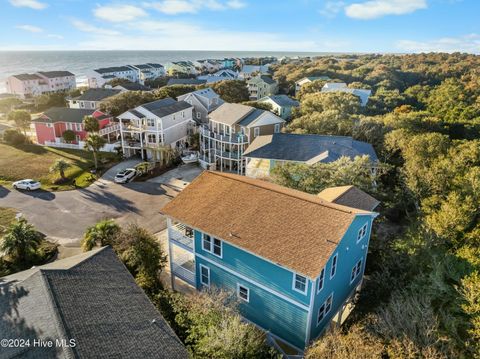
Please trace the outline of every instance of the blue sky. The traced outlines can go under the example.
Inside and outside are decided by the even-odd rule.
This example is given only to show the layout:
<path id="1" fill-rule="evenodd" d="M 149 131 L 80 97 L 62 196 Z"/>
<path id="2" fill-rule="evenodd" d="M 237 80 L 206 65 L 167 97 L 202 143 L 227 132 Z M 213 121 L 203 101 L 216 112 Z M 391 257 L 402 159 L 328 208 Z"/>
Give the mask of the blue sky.
<path id="1" fill-rule="evenodd" d="M 64 0 L 0 0 L 0 50 L 79 50 L 83 49 L 106 50 L 227 50 L 384 52 L 459 51 L 480 53 L 480 1 L 476 0 L 230 0 L 148 0 L 141 1 Z"/>

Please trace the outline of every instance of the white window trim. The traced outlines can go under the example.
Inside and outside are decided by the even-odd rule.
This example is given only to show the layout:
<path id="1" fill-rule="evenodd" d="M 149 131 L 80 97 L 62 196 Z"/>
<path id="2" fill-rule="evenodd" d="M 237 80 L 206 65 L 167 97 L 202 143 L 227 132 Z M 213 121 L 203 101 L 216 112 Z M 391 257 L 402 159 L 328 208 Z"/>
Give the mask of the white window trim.
<path id="1" fill-rule="evenodd" d="M 338 262 L 338 253 L 336 253 L 332 258 L 332 264 L 330 270 L 330 279 L 331 279 L 335 276 L 337 272 Z M 336 269 L 332 275 L 333 269 L 334 267 Z M 335 262 L 335 266 L 334 264 Z"/>
<path id="2" fill-rule="evenodd" d="M 366 237 L 368 230 L 368 222 L 367 222 L 360 228 L 357 234 L 357 243 L 359 243 L 362 239 Z M 361 234 L 362 232 L 363 234 Z M 364 233 L 363 232 L 364 230 Z"/>
<path id="3" fill-rule="evenodd" d="M 325 286 L 325 267 L 324 267 L 321 272 L 321 273 L 319 277 L 317 288 L 317 294 L 320 293 Z M 322 283 L 322 287 L 320 288 L 319 289 L 319 284 Z M 322 278 L 323 276 L 323 280 L 321 280 Z"/>
<path id="4" fill-rule="evenodd" d="M 241 300 L 246 302 L 249 303 L 250 293 L 250 289 L 244 285 L 237 283 L 237 297 Z M 247 293 L 247 299 L 241 297 L 240 294 L 240 287 L 246 289 Z"/>
<path id="5" fill-rule="evenodd" d="M 274 127 L 274 133 L 279 133 L 280 131 L 280 124 L 275 124 Z"/>
<path id="6" fill-rule="evenodd" d="M 210 284 L 211 280 L 210 275 L 210 268 L 202 264 L 199 265 L 200 271 L 200 282 L 201 284 L 210 288 Z M 204 283 L 202 279 L 203 278 L 202 273 L 202 269 L 206 269 L 208 273 L 208 284 Z"/>
<path id="7" fill-rule="evenodd" d="M 308 291 L 308 278 L 305 276 L 295 273 L 293 273 L 292 289 L 297 292 L 301 293 L 302 294 L 306 294 Z M 306 290 L 302 291 L 296 288 L 295 283 L 296 285 L 296 278 L 297 276 L 305 278 L 305 289 Z"/>
<path id="8" fill-rule="evenodd" d="M 202 233 L 202 250 L 211 254 L 219 258 L 223 258 L 223 242 L 221 239 Z M 214 253 L 214 245 L 215 239 L 219 241 L 220 243 L 220 255 Z M 206 249 L 204 246 L 204 240 L 205 236 L 209 236 L 210 240 L 210 250 Z"/>
<path id="9" fill-rule="evenodd" d="M 363 263 L 363 256 L 359 261 L 358 260 L 352 269 L 351 274 L 354 269 L 355 269 L 355 277 L 354 275 L 353 280 L 351 277 L 350 284 L 351 284 L 359 277 L 362 271 Z M 356 269 L 358 265 L 358 264 L 360 264 L 360 269 L 359 267 L 358 274 Z"/>
<path id="10" fill-rule="evenodd" d="M 319 308 L 317 312 L 317 326 L 321 323 L 330 312 L 332 310 L 333 304 L 333 297 L 334 293 L 332 292 L 325 300 Z M 326 309 L 326 304 L 329 299 L 330 297 L 331 299 L 331 305 L 328 311 L 324 311 L 323 316 L 321 320 L 318 319 L 319 317 L 321 307 L 324 306 L 325 306 Z"/>
<path id="11" fill-rule="evenodd" d="M 206 251 L 207 252 L 211 252 L 212 244 L 212 238 L 211 236 L 204 233 L 202 233 L 202 250 Z M 210 239 L 210 249 L 206 249 L 204 245 L 204 241 L 206 236 L 208 236 Z"/>
<path id="12" fill-rule="evenodd" d="M 255 127 L 254 130 L 254 138 L 260 136 L 260 127 Z"/>

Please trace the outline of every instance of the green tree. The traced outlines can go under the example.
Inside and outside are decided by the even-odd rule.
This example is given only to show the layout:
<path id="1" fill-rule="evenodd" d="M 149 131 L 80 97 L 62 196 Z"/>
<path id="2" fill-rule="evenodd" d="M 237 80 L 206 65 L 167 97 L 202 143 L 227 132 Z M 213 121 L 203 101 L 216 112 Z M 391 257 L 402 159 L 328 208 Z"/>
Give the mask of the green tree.
<path id="1" fill-rule="evenodd" d="M 24 110 L 12 110 L 7 116 L 7 120 L 10 121 L 14 122 L 16 126 L 22 130 L 25 136 L 26 136 L 26 131 L 29 127 L 31 122 L 31 117 L 30 113 Z"/>
<path id="2" fill-rule="evenodd" d="M 92 250 L 95 246 L 100 245 L 100 246 L 113 245 L 117 236 L 120 234 L 121 230 L 120 226 L 113 220 L 103 220 L 88 228 L 84 235 L 82 242 L 82 247 L 84 251 L 88 251 Z"/>
<path id="3" fill-rule="evenodd" d="M 100 126 L 99 121 L 95 118 L 91 116 L 85 116 L 83 119 L 83 124 L 85 131 L 89 132 L 89 133 L 93 132 L 97 132 L 100 130 Z"/>
<path id="4" fill-rule="evenodd" d="M 249 100 L 249 93 L 245 81 L 237 80 L 225 80 L 223 81 L 217 82 L 211 85 L 211 87 L 225 102 L 232 103 L 241 103 Z"/>
<path id="5" fill-rule="evenodd" d="M 65 171 L 71 167 L 71 163 L 62 159 L 57 159 L 54 163 L 50 168 L 50 172 L 53 173 L 59 172 L 57 173 L 59 173 L 62 180 L 64 180 L 66 179 L 65 175 Z"/>
<path id="6" fill-rule="evenodd" d="M 0 252 L 7 256 L 10 262 L 19 267 L 23 267 L 28 263 L 29 263 L 42 240 L 39 234 L 32 225 L 28 223 L 26 219 L 20 218 L 19 220 L 11 224 L 0 243 Z"/>
<path id="7" fill-rule="evenodd" d="M 90 133 L 86 139 L 85 142 L 85 149 L 92 152 L 94 159 L 94 165 L 96 170 L 98 170 L 98 153 L 102 147 L 107 143 L 106 139 L 99 135 L 94 133 Z"/>
<path id="8" fill-rule="evenodd" d="M 66 143 L 70 143 L 74 141 L 75 141 L 76 137 L 75 132 L 72 130 L 65 130 L 62 135 L 62 137 Z"/>

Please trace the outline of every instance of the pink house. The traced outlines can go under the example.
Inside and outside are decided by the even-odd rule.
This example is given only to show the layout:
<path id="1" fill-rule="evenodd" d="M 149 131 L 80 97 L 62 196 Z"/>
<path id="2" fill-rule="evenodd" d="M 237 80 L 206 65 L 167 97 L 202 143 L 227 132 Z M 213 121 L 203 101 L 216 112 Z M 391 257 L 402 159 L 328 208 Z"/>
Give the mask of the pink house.
<path id="1" fill-rule="evenodd" d="M 38 118 L 32 121 L 36 130 L 37 143 L 44 145 L 47 142 L 63 142 L 62 134 L 67 130 L 72 130 L 75 134 L 76 139 L 75 139 L 74 143 L 84 140 L 87 135 L 82 123 L 85 116 L 94 116 L 99 122 L 101 129 L 110 124 L 112 117 L 98 110 L 92 110 L 65 108 L 55 107 L 46 111 Z"/>

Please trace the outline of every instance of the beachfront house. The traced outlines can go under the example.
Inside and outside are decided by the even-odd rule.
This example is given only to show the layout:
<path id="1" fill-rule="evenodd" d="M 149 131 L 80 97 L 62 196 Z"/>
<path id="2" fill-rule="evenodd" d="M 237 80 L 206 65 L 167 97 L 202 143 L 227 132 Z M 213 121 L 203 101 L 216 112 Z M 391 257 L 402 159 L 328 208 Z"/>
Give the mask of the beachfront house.
<path id="1" fill-rule="evenodd" d="M 123 93 L 123 92 L 138 91 L 149 91 L 153 90 L 151 88 L 144 85 L 138 83 L 126 82 L 113 87 L 114 90 L 118 90 Z"/>
<path id="2" fill-rule="evenodd" d="M 84 92 L 79 96 L 72 98 L 67 99 L 69 108 L 86 109 L 99 109 L 101 104 L 106 100 L 118 94 L 122 91 L 116 89 L 92 88 L 94 89 L 89 89 Z"/>
<path id="3" fill-rule="evenodd" d="M 269 337 L 279 343 L 284 343 L 301 353 L 306 346 L 329 328 L 341 325 L 352 310 L 355 296 L 361 288 L 372 226 L 376 213 L 323 200 L 317 196 L 279 186 L 271 183 L 233 174 L 205 171 L 161 210 L 167 216 L 170 265 L 173 285 L 181 282 L 189 284 L 198 290 L 221 288 L 231 292 L 238 298 L 240 313 L 249 321 L 264 329 Z"/>
<path id="4" fill-rule="evenodd" d="M 161 151 L 162 147 L 170 146 L 172 149 L 180 150 L 186 147 L 188 143 L 188 136 L 192 133 L 194 124 L 193 117 L 193 106 L 185 101 L 176 101 L 171 98 L 166 98 L 138 106 L 118 116 L 120 126 L 120 130 L 123 152 L 126 157 L 138 156 L 145 160 L 160 160 L 162 155 Z"/>
<path id="5" fill-rule="evenodd" d="M 199 162 L 203 168 L 221 171 L 226 171 L 241 174 L 245 174 L 245 161 L 243 157 L 243 152 L 256 137 L 280 132 L 285 123 L 285 120 L 268 111 L 257 109 L 253 107 L 239 104 L 224 103 L 208 115 L 208 124 L 200 126 L 200 153 Z"/>
<path id="6" fill-rule="evenodd" d="M 332 92 L 341 92 L 350 93 L 356 96 L 360 99 L 361 106 L 366 106 L 372 91 L 368 89 L 363 89 L 349 88 L 346 83 L 326 83 L 322 88 L 321 92 L 325 93 Z"/>
<path id="7" fill-rule="evenodd" d="M 151 80 L 160 77 L 165 76 L 165 70 L 162 65 L 154 63 L 146 63 L 148 64 L 136 65 L 128 65 L 96 69 L 87 74 L 89 88 L 98 88 L 102 87 L 110 81 L 114 79 L 125 79 L 131 82 L 136 82 L 142 84 L 147 80 Z"/>
<path id="8" fill-rule="evenodd" d="M 218 82 L 225 80 L 232 80 L 237 79 L 239 73 L 229 69 L 223 69 L 212 74 L 211 74 L 199 76 L 196 78 L 199 80 L 205 80 L 207 84 Z"/>
<path id="9" fill-rule="evenodd" d="M 269 75 L 269 65 L 244 65 L 239 73 L 238 78 L 247 81 L 253 77 L 259 75 Z"/>
<path id="10" fill-rule="evenodd" d="M 210 88 L 205 88 L 182 95 L 176 98 L 179 101 L 184 101 L 188 103 L 193 106 L 193 118 L 196 122 L 200 124 L 204 124 L 208 122 L 208 114 L 213 111 L 217 108 L 224 103 L 224 102 L 217 93 L 216 93 Z"/>
<path id="11" fill-rule="evenodd" d="M 76 88 L 76 82 L 75 75 L 68 71 L 40 71 L 33 74 L 22 74 L 9 76 L 6 81 L 6 88 L 8 93 L 19 96 L 24 99 L 57 92 L 67 92 Z"/>
<path id="12" fill-rule="evenodd" d="M 253 100 L 257 100 L 263 98 L 267 96 L 274 95 L 278 92 L 278 83 L 271 78 L 270 76 L 266 75 L 257 75 L 247 81 L 247 86 L 249 94 L 249 99 L 253 101 Z"/>
<path id="13" fill-rule="evenodd" d="M 191 75 L 195 75 L 197 74 L 197 70 L 194 63 L 190 61 L 180 61 L 176 62 L 172 62 L 168 64 L 167 65 L 167 74 L 170 76 L 175 76 L 179 74 Z"/>
<path id="14" fill-rule="evenodd" d="M 264 178 L 269 177 L 272 169 L 279 165 L 289 162 L 311 165 L 321 162 L 326 163 L 335 161 L 343 157 L 347 157 L 353 159 L 358 156 L 368 155 L 372 164 L 372 170 L 374 170 L 378 161 L 377 155 L 371 144 L 364 142 L 355 140 L 351 137 L 304 134 L 276 133 L 272 135 L 262 136 L 255 138 L 249 147 L 244 151 L 243 155 L 246 161 L 246 176 L 257 178 Z"/>
<path id="15" fill-rule="evenodd" d="M 310 77 L 305 77 L 295 82 L 295 95 L 299 95 L 298 94 L 302 86 L 311 82 L 320 80 L 323 81 L 327 81 L 331 79 L 327 76 L 308 76 Z"/>
<path id="16" fill-rule="evenodd" d="M 277 95 L 272 95 L 261 98 L 257 102 L 263 103 L 267 103 L 272 107 L 272 111 L 280 117 L 286 120 L 290 119 L 292 114 L 292 109 L 299 106 L 299 102 L 283 94 Z"/>

